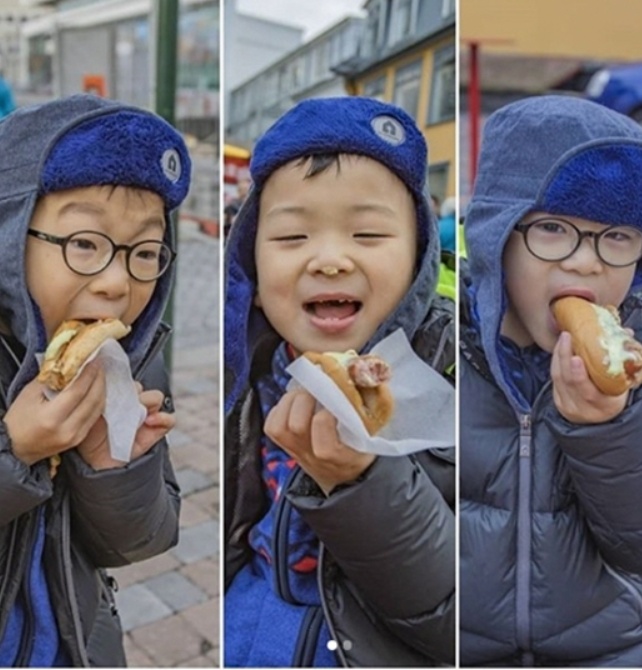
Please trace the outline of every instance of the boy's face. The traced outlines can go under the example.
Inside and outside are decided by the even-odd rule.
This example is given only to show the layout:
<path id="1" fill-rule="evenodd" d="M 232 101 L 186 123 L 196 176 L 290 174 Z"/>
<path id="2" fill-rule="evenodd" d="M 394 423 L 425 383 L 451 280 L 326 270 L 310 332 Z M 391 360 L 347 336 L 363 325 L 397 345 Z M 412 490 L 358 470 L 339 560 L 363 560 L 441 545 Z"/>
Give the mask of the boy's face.
<path id="1" fill-rule="evenodd" d="M 298 351 L 340 351 L 361 348 L 402 299 L 413 279 L 416 256 L 416 217 L 413 199 L 403 183 L 383 165 L 366 157 L 341 156 L 340 173 L 333 166 L 305 180 L 308 163 L 298 166 L 292 162 L 275 171 L 267 181 L 262 191 L 255 254 L 258 277 L 257 302 L 276 331 Z"/>
<path id="2" fill-rule="evenodd" d="M 569 258 L 553 262 L 540 260 L 527 249 L 523 234 L 513 231 L 508 239 L 503 256 L 503 266 L 509 305 L 502 323 L 501 332 L 522 347 L 535 343 L 545 351 L 552 352 L 560 333 L 551 310 L 551 301 L 564 295 L 575 295 L 586 298 L 599 304 L 619 306 L 624 299 L 632 283 L 636 266 L 614 267 L 605 264 L 596 254 L 593 238 L 584 238 L 581 245 Z M 574 224 L 582 231 L 600 232 L 607 226 L 581 218 L 565 216 L 564 219 Z M 530 214 L 523 219 L 523 223 L 528 223 L 547 214 L 539 212 Z"/>
<path id="3" fill-rule="evenodd" d="M 26 260 L 27 284 L 31 295 L 40 309 L 48 339 L 63 320 L 118 318 L 128 325 L 132 324 L 145 308 L 153 293 L 156 282 L 140 282 L 131 277 L 126 268 L 125 251 L 119 251 L 108 266 L 98 274 L 91 276 L 78 275 L 67 266 L 60 246 L 29 236 L 27 241 Z M 78 231 L 95 231 L 107 235 L 114 243 L 131 245 L 142 240 L 162 240 L 165 228 L 164 205 L 160 196 L 152 192 L 124 187 L 94 186 L 57 192 L 42 197 L 36 207 L 29 228 L 62 238 Z"/>

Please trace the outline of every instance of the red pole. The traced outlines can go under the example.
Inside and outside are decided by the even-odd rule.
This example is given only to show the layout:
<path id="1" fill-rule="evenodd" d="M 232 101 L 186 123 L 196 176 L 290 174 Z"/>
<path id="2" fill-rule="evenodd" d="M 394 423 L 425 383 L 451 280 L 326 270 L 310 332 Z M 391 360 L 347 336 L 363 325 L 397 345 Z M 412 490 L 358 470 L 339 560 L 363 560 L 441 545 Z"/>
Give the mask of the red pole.
<path id="1" fill-rule="evenodd" d="M 479 44 L 475 42 L 470 42 L 470 68 L 469 101 L 470 137 L 470 164 L 469 168 L 470 182 L 470 192 L 472 192 L 476 174 L 478 156 L 479 134 L 480 100 L 480 88 L 479 75 L 478 52 Z"/>

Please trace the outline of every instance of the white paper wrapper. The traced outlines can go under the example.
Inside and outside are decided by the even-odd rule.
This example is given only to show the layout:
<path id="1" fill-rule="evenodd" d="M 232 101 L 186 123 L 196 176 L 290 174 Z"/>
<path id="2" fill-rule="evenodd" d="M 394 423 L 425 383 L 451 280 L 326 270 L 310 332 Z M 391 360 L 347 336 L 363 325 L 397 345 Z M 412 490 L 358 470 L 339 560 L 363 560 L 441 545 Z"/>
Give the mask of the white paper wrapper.
<path id="1" fill-rule="evenodd" d="M 138 400 L 138 394 L 131 373 L 131 369 L 127 355 L 117 341 L 110 339 L 103 343 L 85 363 L 80 370 L 78 375 L 91 360 L 99 359 L 106 375 L 106 407 L 103 415 L 106 420 L 111 457 L 120 461 L 129 462 L 135 434 L 146 418 L 147 410 Z M 47 389 L 47 397 L 54 397 L 58 392 Z M 37 356 L 39 363 L 42 358 L 42 353 Z"/>
<path id="2" fill-rule="evenodd" d="M 426 364 L 413 351 L 402 329 L 396 331 L 375 346 L 372 351 L 388 362 L 392 370 L 392 378 L 389 385 L 396 404 L 392 421 L 373 437 L 368 434 L 358 414 L 340 389 L 320 368 L 301 356 L 287 368 L 293 379 L 288 388 L 303 387 L 324 407 L 337 418 L 339 436 L 344 443 L 359 451 L 386 456 L 400 456 L 427 449 L 453 446 L 455 442 L 455 390 L 445 379 Z"/>

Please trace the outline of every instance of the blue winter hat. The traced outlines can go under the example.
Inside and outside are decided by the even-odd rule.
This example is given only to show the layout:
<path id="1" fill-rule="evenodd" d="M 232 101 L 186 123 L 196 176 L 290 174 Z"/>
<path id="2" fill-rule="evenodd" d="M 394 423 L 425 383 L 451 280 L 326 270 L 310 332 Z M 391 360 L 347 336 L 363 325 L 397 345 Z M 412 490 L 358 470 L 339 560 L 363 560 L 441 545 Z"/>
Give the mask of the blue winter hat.
<path id="1" fill-rule="evenodd" d="M 145 111 L 119 106 L 105 108 L 102 113 L 83 121 L 65 132 L 55 143 L 47 157 L 42 171 L 40 189 L 41 195 L 71 188 L 99 185 L 117 185 L 147 189 L 161 196 L 168 211 L 175 209 L 186 196 L 189 188 L 191 163 L 184 141 L 178 132 L 160 117 Z"/>
<path id="2" fill-rule="evenodd" d="M 427 233 L 429 212 L 425 196 L 428 153 L 425 140 L 412 118 L 401 108 L 369 98 L 353 96 L 336 98 L 317 98 L 302 101 L 284 115 L 263 135 L 254 148 L 250 168 L 253 184 L 258 191 L 274 171 L 288 162 L 308 155 L 334 153 L 363 155 L 378 161 L 399 177 L 413 195 L 417 208 L 417 218 L 420 246 L 424 246 Z"/>

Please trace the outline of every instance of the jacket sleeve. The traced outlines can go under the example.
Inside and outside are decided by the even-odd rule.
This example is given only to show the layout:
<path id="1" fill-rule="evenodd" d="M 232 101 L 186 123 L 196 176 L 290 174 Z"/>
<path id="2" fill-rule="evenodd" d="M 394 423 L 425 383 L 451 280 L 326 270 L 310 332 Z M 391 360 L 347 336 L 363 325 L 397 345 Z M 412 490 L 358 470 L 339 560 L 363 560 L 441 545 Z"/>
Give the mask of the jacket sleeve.
<path id="1" fill-rule="evenodd" d="M 604 558 L 616 567 L 642 575 L 642 394 L 637 393 L 633 402 L 615 419 L 603 424 L 579 425 L 568 422 L 553 408 L 547 413 L 547 423 L 556 437 L 564 453 L 576 494 L 584 511 L 589 528 Z"/>
<path id="2" fill-rule="evenodd" d="M 0 527 L 7 525 L 16 518 L 43 503 L 51 497 L 53 490 L 52 483 L 45 466 L 37 464 L 30 467 L 18 459 L 13 453 L 10 439 L 4 424 L 0 419 Z"/>
<path id="3" fill-rule="evenodd" d="M 290 493 L 289 497 L 363 598 L 391 631 L 405 642 L 430 657 L 444 663 L 454 663 L 455 520 L 453 511 L 438 488 L 415 457 L 379 457 L 358 482 L 335 490 L 328 498 Z M 454 467 L 449 463 L 450 476 L 454 483 Z"/>
<path id="4" fill-rule="evenodd" d="M 150 451 L 121 468 L 94 471 L 74 450 L 65 455 L 62 466 L 70 493 L 74 532 L 98 567 L 115 567 L 146 559 L 165 551 L 177 543 L 180 502 L 179 490 L 169 459 L 167 442 L 163 438 Z"/>

